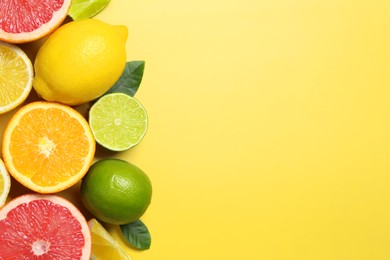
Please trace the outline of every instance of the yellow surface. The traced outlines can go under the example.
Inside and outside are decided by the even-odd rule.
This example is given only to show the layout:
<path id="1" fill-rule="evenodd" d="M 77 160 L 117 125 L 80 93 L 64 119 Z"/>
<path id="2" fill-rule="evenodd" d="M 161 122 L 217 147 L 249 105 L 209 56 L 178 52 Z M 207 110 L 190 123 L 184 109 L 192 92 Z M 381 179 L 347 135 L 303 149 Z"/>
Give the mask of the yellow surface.
<path id="1" fill-rule="evenodd" d="M 243 0 L 221 1 L 217 0 L 157 1 L 112 0 L 108 7 L 97 17 L 109 23 L 126 25 L 130 28 L 127 46 L 128 60 L 146 60 L 144 79 L 136 96 L 149 112 L 149 129 L 143 141 L 135 148 L 121 154 L 105 153 L 100 154 L 127 159 L 142 168 L 151 178 L 154 188 L 153 202 L 142 219 L 148 226 L 152 235 L 152 245 L 149 251 L 128 250 L 134 260 L 238 260 L 390 260 L 390 83 L 389 70 L 390 50 L 390 2 L 382 0 Z"/>

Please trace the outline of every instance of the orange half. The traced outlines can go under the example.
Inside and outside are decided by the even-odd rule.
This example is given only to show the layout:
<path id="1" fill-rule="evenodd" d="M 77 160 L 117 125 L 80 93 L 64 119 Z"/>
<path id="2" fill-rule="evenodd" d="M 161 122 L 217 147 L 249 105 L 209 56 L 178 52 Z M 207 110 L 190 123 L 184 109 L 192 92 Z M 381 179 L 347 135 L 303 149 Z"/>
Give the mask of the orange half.
<path id="1" fill-rule="evenodd" d="M 68 188 L 78 182 L 85 175 L 94 159 L 95 149 L 95 141 L 87 121 L 79 112 L 68 106 L 53 102 L 37 101 L 24 106 L 16 112 L 9 122 L 5 130 L 3 138 L 2 149 L 3 159 L 9 172 L 15 179 L 28 188 L 39 193 L 52 193 L 61 191 Z"/>

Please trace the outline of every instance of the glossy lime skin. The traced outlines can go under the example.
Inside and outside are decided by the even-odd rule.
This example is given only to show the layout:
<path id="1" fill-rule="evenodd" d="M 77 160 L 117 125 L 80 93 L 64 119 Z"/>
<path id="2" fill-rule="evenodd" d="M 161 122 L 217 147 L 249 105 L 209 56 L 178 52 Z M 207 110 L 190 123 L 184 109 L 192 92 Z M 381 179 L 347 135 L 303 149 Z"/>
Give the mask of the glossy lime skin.
<path id="1" fill-rule="evenodd" d="M 145 212 L 151 203 L 152 193 L 152 186 L 149 177 L 138 167 L 124 160 L 118 159 L 103 159 L 94 163 L 82 180 L 80 191 L 82 200 L 87 209 L 97 218 L 107 223 L 116 224 L 124 224 L 133 222 L 139 219 Z"/>

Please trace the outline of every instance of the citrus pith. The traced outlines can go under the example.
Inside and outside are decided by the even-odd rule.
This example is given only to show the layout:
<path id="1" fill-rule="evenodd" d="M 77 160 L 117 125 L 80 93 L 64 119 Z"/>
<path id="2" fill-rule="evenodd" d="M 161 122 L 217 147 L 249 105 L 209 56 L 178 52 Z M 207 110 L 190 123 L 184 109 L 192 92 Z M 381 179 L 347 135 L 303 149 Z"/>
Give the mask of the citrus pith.
<path id="1" fill-rule="evenodd" d="M 11 175 L 22 184 L 28 188 L 40 193 L 54 193 L 68 188 L 80 180 L 86 173 L 94 158 L 95 150 L 95 142 L 87 121 L 79 112 L 68 106 L 53 102 L 41 101 L 37 101 L 21 107 L 13 116 L 7 125 L 3 136 L 2 151 L 4 161 Z"/>

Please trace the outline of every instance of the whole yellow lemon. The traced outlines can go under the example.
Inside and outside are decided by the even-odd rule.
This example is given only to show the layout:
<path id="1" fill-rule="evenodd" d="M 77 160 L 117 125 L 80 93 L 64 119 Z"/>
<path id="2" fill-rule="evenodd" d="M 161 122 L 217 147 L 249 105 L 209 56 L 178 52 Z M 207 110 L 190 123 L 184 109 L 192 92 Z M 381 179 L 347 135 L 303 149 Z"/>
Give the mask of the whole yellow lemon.
<path id="1" fill-rule="evenodd" d="M 126 42 L 128 34 L 127 27 L 121 25 L 115 26 L 106 23 L 95 19 L 87 19 L 85 20 L 69 22 L 58 29 L 43 43 L 38 52 L 34 63 L 35 75 L 33 82 L 33 86 L 39 96 L 48 101 L 55 101 L 70 105 L 77 105 L 85 103 L 95 99 L 103 94 L 119 79 L 126 65 Z"/>

